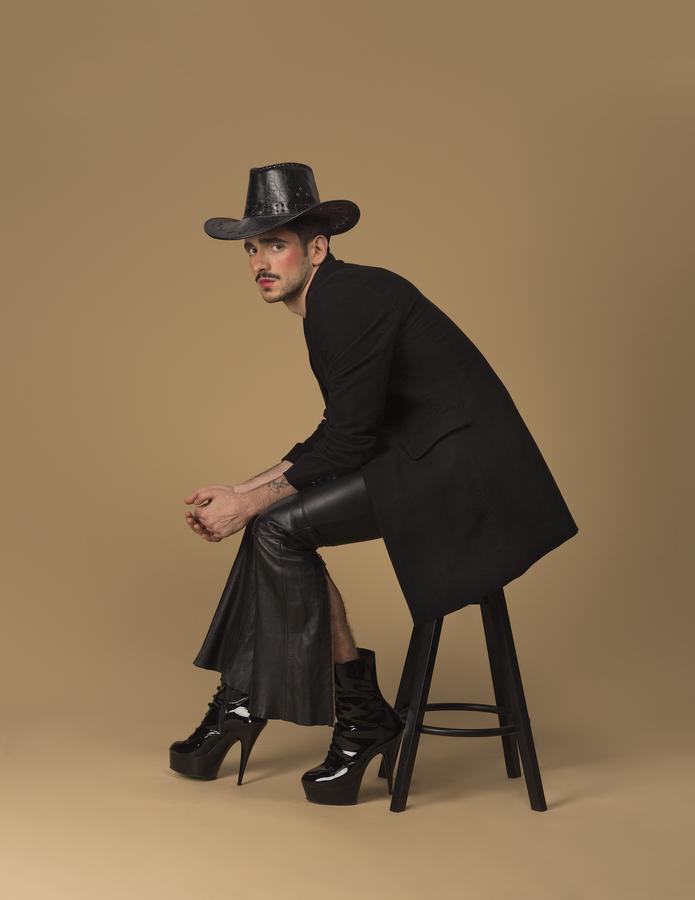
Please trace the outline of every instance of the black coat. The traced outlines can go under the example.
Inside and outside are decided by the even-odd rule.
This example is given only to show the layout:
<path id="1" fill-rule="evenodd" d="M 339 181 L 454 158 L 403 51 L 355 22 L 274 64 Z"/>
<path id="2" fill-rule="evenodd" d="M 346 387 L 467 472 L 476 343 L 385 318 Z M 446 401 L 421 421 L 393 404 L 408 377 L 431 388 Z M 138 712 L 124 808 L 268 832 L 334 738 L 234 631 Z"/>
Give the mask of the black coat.
<path id="1" fill-rule="evenodd" d="M 294 464 L 283 474 L 297 490 L 361 469 L 393 568 L 415 624 L 455 611 L 524 573 L 535 561 L 576 534 L 579 530 L 539 449 L 503 383 L 474 344 L 446 314 L 403 277 L 384 268 L 346 263 L 329 253 L 316 272 L 307 290 L 304 329 L 311 365 L 325 400 L 324 418 L 313 433 L 282 456 Z"/>

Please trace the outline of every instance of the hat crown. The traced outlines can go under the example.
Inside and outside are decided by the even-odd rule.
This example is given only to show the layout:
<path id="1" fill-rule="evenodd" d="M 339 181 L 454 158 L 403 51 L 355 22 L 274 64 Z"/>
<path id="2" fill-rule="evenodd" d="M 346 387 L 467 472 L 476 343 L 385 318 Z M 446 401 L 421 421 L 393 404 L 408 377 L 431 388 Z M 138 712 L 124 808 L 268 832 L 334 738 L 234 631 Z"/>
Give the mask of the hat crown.
<path id="1" fill-rule="evenodd" d="M 244 217 L 270 216 L 301 212 L 319 203 L 320 199 L 313 172 L 310 166 L 300 163 L 284 162 L 250 169 L 249 179 Z"/>

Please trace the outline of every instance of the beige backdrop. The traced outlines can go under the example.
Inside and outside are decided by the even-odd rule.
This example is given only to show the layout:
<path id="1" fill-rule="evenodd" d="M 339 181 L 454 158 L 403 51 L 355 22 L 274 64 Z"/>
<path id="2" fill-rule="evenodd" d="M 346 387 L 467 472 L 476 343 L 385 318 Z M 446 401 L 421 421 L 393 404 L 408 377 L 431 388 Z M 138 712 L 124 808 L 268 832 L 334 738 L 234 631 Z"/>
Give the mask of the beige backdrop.
<path id="1" fill-rule="evenodd" d="M 692 293 L 694 106 L 693 12 L 691 3 L 369 3 L 44 1 L 6 4 L 2 58 L 4 98 L 3 498 L 4 600 L 2 749 L 5 895 L 14 898 L 420 898 L 437 889 L 481 900 L 492 898 L 686 898 L 694 887 L 685 852 L 692 801 L 692 612 L 687 563 L 692 538 L 692 382 L 687 376 Z M 204 543 L 185 526 L 183 497 L 203 483 L 240 481 L 270 466 L 319 420 L 323 405 L 307 360 L 300 319 L 258 297 L 239 244 L 207 239 L 201 225 L 211 215 L 242 215 L 249 167 L 287 160 L 313 165 L 322 199 L 350 197 L 362 207 L 359 227 L 332 242 L 337 258 L 387 267 L 407 277 L 453 318 L 484 353 L 512 394 L 576 518 L 581 532 L 506 588 L 549 809 L 531 812 L 522 779 L 507 781 L 498 739 L 448 740 L 422 736 L 408 810 L 394 816 L 374 760 L 355 808 L 307 804 L 298 780 L 324 757 L 331 731 L 272 721 L 253 752 L 243 787 L 236 787 L 238 744 L 215 782 L 196 783 L 169 772 L 167 748 L 199 723 L 217 678 L 192 666 L 238 546 L 239 533 L 219 544 Z M 376 649 L 381 688 L 393 698 L 410 630 L 409 615 L 381 540 L 322 551 L 345 600 L 359 643 Z M 492 700 L 479 612 L 472 606 L 446 618 L 430 699 Z M 483 717 L 443 714 L 428 716 L 431 724 L 483 724 Z"/>

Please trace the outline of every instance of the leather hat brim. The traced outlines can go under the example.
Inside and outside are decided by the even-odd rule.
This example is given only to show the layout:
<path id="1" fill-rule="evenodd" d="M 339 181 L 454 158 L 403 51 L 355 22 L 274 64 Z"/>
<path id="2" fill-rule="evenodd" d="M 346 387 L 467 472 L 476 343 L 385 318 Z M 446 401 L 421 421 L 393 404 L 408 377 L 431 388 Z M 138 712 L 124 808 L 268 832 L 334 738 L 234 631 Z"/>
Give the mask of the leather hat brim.
<path id="1" fill-rule="evenodd" d="M 280 226 L 301 216 L 309 214 L 319 215 L 326 219 L 328 232 L 332 235 L 346 232 L 357 224 L 360 217 L 360 209 L 354 202 L 347 200 L 334 200 L 320 203 L 299 212 L 270 216 L 249 217 L 242 219 L 218 217 L 208 219 L 203 226 L 206 234 L 213 238 L 225 240 L 238 240 L 257 235 Z"/>

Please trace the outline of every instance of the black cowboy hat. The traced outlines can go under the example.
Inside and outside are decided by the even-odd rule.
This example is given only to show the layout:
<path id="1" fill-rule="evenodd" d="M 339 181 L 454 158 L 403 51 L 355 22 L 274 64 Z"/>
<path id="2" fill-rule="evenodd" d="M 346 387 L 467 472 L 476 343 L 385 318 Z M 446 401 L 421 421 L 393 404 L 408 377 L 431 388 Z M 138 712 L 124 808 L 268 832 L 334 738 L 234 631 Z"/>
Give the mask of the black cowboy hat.
<path id="1" fill-rule="evenodd" d="M 226 240 L 237 240 L 256 235 L 279 226 L 308 213 L 322 217 L 326 220 L 327 231 L 330 235 L 342 233 L 354 227 L 360 216 L 359 206 L 348 200 L 336 200 L 320 202 L 318 191 L 311 167 L 302 163 L 284 162 L 250 169 L 244 219 L 219 217 L 208 219 L 204 224 L 205 233 L 214 238 Z"/>

